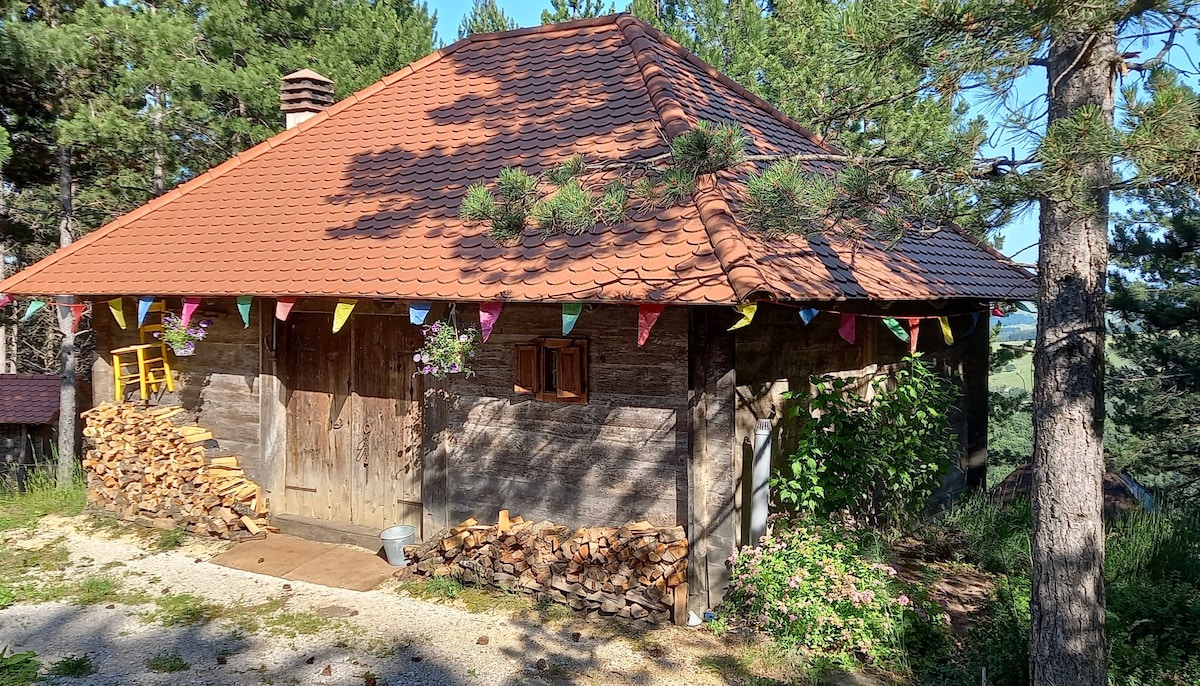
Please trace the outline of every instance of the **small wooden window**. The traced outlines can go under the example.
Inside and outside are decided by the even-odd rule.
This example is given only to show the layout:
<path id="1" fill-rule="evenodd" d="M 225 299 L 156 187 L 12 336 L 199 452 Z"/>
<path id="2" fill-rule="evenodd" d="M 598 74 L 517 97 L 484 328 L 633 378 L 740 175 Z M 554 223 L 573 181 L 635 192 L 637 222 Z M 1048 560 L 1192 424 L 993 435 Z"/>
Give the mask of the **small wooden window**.
<path id="1" fill-rule="evenodd" d="M 514 349 L 514 393 L 535 396 L 541 400 L 549 401 L 587 403 L 588 355 L 586 339 L 540 338 L 531 343 L 516 345 Z"/>

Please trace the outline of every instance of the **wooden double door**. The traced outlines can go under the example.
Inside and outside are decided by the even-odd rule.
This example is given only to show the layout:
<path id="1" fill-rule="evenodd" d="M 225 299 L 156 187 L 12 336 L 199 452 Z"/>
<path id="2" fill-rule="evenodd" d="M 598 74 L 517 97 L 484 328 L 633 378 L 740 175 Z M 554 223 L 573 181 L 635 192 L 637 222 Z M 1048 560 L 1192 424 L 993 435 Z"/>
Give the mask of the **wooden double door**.
<path id="1" fill-rule="evenodd" d="M 422 516 L 422 383 L 411 357 L 420 344 L 420 333 L 406 318 L 355 313 L 339 333 L 333 333 L 331 313 L 293 313 L 286 323 L 280 347 L 287 390 L 286 447 L 283 507 L 287 514 L 378 529 L 400 524 L 412 524 L 420 532 Z"/>

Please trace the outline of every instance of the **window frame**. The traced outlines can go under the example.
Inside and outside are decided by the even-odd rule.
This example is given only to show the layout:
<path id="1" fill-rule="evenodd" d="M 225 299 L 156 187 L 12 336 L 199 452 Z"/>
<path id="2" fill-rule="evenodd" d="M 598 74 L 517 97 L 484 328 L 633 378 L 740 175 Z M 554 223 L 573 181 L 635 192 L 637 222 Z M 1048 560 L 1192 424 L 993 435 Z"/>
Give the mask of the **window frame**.
<path id="1" fill-rule="evenodd" d="M 539 337 L 530 342 L 514 345 L 514 394 L 531 396 L 541 401 L 586 404 L 589 397 L 588 342 L 587 338 Z M 552 361 L 554 368 L 548 368 Z"/>

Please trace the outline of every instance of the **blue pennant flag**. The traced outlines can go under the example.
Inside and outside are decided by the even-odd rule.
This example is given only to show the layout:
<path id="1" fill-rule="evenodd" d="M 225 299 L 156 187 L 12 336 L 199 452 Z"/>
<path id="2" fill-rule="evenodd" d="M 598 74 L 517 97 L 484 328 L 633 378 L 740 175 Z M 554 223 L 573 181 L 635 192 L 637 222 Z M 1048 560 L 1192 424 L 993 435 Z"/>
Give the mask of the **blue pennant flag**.
<path id="1" fill-rule="evenodd" d="M 981 314 L 977 312 L 972 314 L 972 322 L 968 329 L 962 336 L 963 338 L 970 336 L 975 330 L 979 322 Z"/>
<path id="2" fill-rule="evenodd" d="M 422 325 L 425 321 L 429 313 L 431 307 L 431 303 L 426 301 L 414 302 L 410 303 L 409 308 L 410 323 L 414 325 Z"/>
<path id="3" fill-rule="evenodd" d="M 143 296 L 139 298 L 138 305 L 138 327 L 140 328 L 143 324 L 151 306 L 155 300 L 155 296 Z"/>
<path id="4" fill-rule="evenodd" d="M 800 310 L 799 314 L 804 324 L 807 325 L 818 315 L 819 311 L 813 308 L 805 308 Z"/>

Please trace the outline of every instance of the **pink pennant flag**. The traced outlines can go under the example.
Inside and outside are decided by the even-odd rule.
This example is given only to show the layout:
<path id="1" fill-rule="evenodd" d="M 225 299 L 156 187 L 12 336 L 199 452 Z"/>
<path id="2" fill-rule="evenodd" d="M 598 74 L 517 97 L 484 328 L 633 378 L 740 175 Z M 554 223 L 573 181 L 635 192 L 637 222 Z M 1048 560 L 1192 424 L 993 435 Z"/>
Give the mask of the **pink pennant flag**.
<path id="1" fill-rule="evenodd" d="M 5 294 L 0 294 L 0 307 L 6 306 L 15 300 L 13 296 Z"/>
<path id="2" fill-rule="evenodd" d="M 481 303 L 479 307 L 481 334 L 482 341 L 486 342 L 490 336 L 494 326 L 499 316 L 503 303 L 499 302 L 488 302 L 486 303 Z"/>
<path id="3" fill-rule="evenodd" d="M 920 326 L 920 318 L 908 318 L 906 321 L 909 332 L 909 353 L 915 353 L 917 349 Z"/>
<path id="4" fill-rule="evenodd" d="M 656 323 L 664 309 L 664 305 L 660 304 L 643 304 L 639 306 L 638 321 L 638 346 L 644 346 L 648 339 L 651 330 Z"/>
<path id="5" fill-rule="evenodd" d="M 181 316 L 181 326 L 185 329 L 187 328 L 193 315 L 200 303 L 200 298 L 188 297 L 190 298 L 184 298 Z"/>
<path id="6" fill-rule="evenodd" d="M 78 332 L 84 312 L 86 307 L 86 303 L 75 303 L 69 305 L 72 317 L 72 332 Z"/>
<path id="7" fill-rule="evenodd" d="M 997 317 L 1004 317 L 1005 313 L 997 306 L 993 306 L 991 310 L 991 315 Z"/>
<path id="8" fill-rule="evenodd" d="M 278 320 L 282 321 L 286 321 L 288 318 L 297 298 L 293 297 L 278 297 L 276 301 L 275 315 Z"/>
<path id="9" fill-rule="evenodd" d="M 854 344 L 856 339 L 856 319 L 855 315 L 849 314 L 842 314 L 839 329 L 839 335 L 850 344 Z"/>

